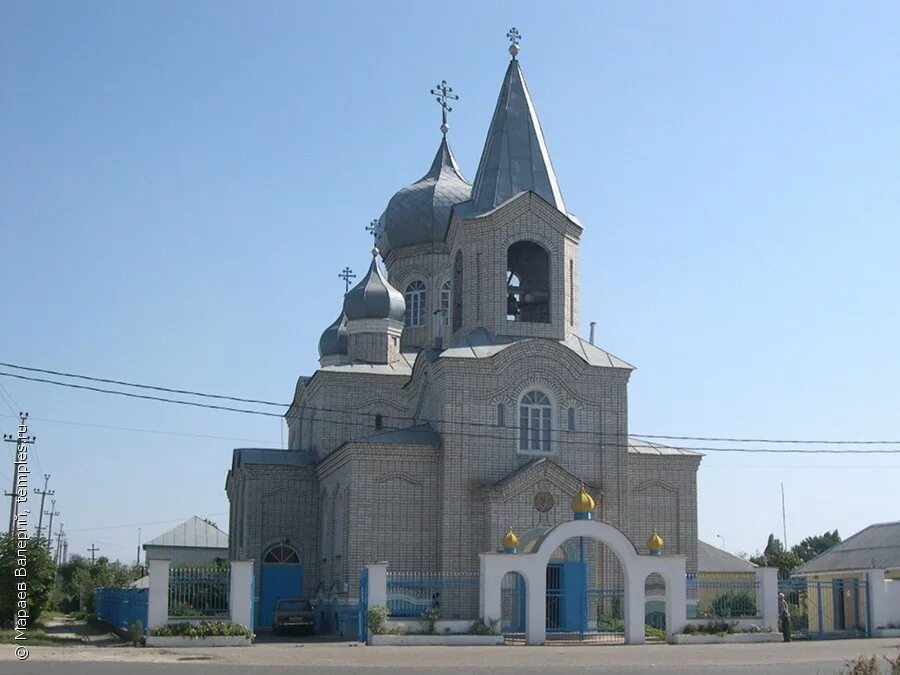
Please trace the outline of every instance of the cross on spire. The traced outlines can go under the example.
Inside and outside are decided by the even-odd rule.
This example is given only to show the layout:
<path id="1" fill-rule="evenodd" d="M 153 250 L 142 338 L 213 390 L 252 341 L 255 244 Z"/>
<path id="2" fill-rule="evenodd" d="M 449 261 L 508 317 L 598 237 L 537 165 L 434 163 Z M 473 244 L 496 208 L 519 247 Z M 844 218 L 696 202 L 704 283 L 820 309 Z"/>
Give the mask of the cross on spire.
<path id="1" fill-rule="evenodd" d="M 430 90 L 430 93 L 435 96 L 442 109 L 442 124 L 440 128 L 443 134 L 446 135 L 449 129 L 448 118 L 448 113 L 452 112 L 452 108 L 449 104 L 449 101 L 458 100 L 460 96 L 453 94 L 453 88 L 448 85 L 445 79 L 440 82 L 440 83 Z"/>
<path id="2" fill-rule="evenodd" d="M 345 294 L 349 291 L 350 281 L 356 277 L 351 268 L 345 267 L 342 271 L 338 276 L 345 281 Z"/>
<path id="3" fill-rule="evenodd" d="M 511 29 L 507 32 L 506 36 L 511 43 L 509 49 L 509 51 L 514 61 L 519 51 L 519 43 L 521 39 L 521 35 L 516 27 L 511 27 Z"/>
<path id="4" fill-rule="evenodd" d="M 381 236 L 382 232 L 382 228 L 379 219 L 374 219 L 364 228 L 376 241 Z"/>

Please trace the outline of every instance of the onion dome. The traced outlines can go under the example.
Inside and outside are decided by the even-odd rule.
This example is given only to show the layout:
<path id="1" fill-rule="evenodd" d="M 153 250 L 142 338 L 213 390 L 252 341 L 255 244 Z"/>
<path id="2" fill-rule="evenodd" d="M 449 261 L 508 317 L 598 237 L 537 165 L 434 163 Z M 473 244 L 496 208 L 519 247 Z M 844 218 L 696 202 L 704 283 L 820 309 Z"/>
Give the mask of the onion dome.
<path id="1" fill-rule="evenodd" d="M 505 549 L 514 549 L 518 547 L 519 543 L 519 539 L 510 525 L 507 532 L 501 541 L 501 546 Z"/>
<path id="2" fill-rule="evenodd" d="M 571 508 L 574 513 L 589 513 L 593 511 L 595 507 L 595 501 L 591 495 L 586 490 L 584 486 L 582 486 L 578 495 L 575 496 L 571 501 Z"/>
<path id="3" fill-rule="evenodd" d="M 318 345 L 319 356 L 322 357 L 338 355 L 346 355 L 348 350 L 348 335 L 346 325 L 347 319 L 342 310 L 340 315 L 321 335 Z"/>
<path id="4" fill-rule="evenodd" d="M 444 241 L 450 221 L 451 210 L 454 205 L 469 199 L 471 194 L 471 186 L 463 176 L 445 136 L 444 136 L 427 174 L 411 185 L 403 188 L 391 198 L 380 221 L 381 234 L 378 242 L 384 254 L 394 249 L 411 245 Z"/>
<path id="5" fill-rule="evenodd" d="M 648 549 L 652 554 L 659 555 L 664 546 L 664 540 L 655 529 L 654 529 L 646 544 Z"/>
<path id="6" fill-rule="evenodd" d="M 403 321 L 405 313 L 405 303 L 403 295 L 389 283 L 382 273 L 377 262 L 378 250 L 376 247 L 373 251 L 373 260 L 367 273 L 361 281 L 344 296 L 343 312 L 348 321 L 363 319 L 389 319 L 399 322 Z"/>

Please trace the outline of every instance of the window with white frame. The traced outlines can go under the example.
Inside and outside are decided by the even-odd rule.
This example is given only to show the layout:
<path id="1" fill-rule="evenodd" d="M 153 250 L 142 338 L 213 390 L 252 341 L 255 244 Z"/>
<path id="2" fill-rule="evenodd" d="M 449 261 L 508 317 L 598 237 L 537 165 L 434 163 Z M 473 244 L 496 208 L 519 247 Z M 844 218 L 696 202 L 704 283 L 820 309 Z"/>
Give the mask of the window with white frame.
<path id="1" fill-rule="evenodd" d="M 552 408 L 550 400 L 543 392 L 533 390 L 524 394 L 520 400 L 519 419 L 519 452 L 551 452 L 551 426 Z"/>
<path id="2" fill-rule="evenodd" d="M 448 280 L 442 285 L 440 295 L 440 303 L 441 319 L 443 327 L 448 327 L 450 323 L 451 291 L 451 282 Z"/>
<path id="3" fill-rule="evenodd" d="M 405 316 L 405 326 L 410 327 L 417 327 L 425 325 L 425 313 L 426 287 L 424 282 L 416 280 L 408 285 L 405 292 L 406 311 Z"/>

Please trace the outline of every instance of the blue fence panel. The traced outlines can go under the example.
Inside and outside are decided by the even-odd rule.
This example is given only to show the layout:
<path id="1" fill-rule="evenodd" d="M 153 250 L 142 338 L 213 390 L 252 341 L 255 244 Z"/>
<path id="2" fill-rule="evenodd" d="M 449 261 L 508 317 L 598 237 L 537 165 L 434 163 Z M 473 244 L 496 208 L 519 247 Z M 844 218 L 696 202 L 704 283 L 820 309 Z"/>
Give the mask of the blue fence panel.
<path id="1" fill-rule="evenodd" d="M 473 619 L 477 617 L 479 608 L 479 575 L 464 573 L 441 573 L 389 572 L 387 576 L 387 605 L 392 617 L 420 618 L 426 610 L 433 608 L 439 611 L 441 618 Z"/>
<path id="2" fill-rule="evenodd" d="M 366 615 L 368 608 L 368 569 L 361 569 L 359 580 L 359 596 L 358 619 L 358 640 L 361 642 L 367 642 L 367 632 Z"/>
<path id="3" fill-rule="evenodd" d="M 95 612 L 98 619 L 119 629 L 126 630 L 134 621 L 139 620 L 146 631 L 148 616 L 148 589 L 120 588 L 97 588 L 95 592 Z"/>

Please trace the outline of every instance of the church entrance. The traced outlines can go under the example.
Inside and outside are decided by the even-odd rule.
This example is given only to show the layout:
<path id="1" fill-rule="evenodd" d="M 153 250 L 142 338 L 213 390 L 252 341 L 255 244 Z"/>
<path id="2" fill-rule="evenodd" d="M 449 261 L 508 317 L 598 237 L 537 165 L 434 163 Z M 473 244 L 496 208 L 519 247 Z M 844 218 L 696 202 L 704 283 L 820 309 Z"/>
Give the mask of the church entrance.
<path id="1" fill-rule="evenodd" d="M 279 599 L 301 598 L 303 591 L 303 568 L 296 550 L 284 543 L 279 543 L 270 547 L 265 553 L 261 567 L 259 602 L 257 609 L 256 627 L 260 629 L 271 629 L 276 605 Z"/>

